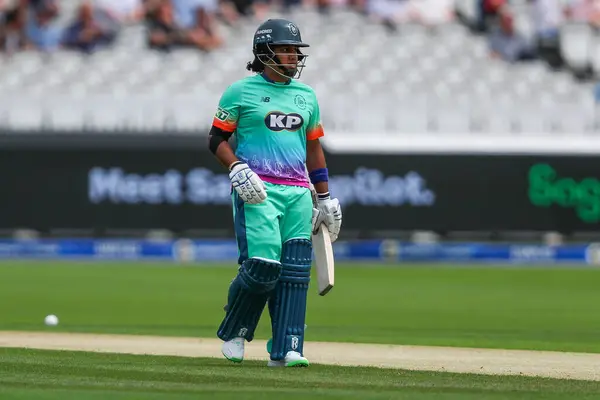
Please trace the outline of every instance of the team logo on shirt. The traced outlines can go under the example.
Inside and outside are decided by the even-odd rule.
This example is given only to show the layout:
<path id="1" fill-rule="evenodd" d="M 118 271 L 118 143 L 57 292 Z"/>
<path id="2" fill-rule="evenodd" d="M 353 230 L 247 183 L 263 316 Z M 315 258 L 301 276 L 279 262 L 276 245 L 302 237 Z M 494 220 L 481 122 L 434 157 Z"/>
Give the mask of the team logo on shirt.
<path id="1" fill-rule="evenodd" d="M 306 109 L 306 102 L 305 98 L 301 95 L 296 95 L 294 99 L 294 102 L 297 107 L 303 110 Z"/>
<path id="2" fill-rule="evenodd" d="M 286 114 L 279 111 L 274 111 L 267 114 L 264 120 L 265 124 L 270 130 L 278 132 L 284 130 L 291 131 L 295 131 L 302 127 L 304 122 L 303 118 L 300 114 L 294 113 Z"/>

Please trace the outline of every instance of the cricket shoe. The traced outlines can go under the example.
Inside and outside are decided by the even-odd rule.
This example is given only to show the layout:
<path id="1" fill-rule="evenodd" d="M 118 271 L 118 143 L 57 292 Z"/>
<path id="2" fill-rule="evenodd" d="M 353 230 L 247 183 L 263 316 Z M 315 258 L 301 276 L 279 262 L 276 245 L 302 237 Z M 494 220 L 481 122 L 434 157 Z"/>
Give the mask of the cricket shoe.
<path id="1" fill-rule="evenodd" d="M 284 360 L 269 360 L 268 367 L 309 367 L 309 361 L 299 353 L 294 351 L 289 351 L 285 356 Z"/>
<path id="2" fill-rule="evenodd" d="M 244 356 L 245 343 L 245 339 L 240 337 L 235 338 L 230 340 L 223 343 L 222 348 L 222 354 L 229 360 L 236 363 L 242 363 Z"/>

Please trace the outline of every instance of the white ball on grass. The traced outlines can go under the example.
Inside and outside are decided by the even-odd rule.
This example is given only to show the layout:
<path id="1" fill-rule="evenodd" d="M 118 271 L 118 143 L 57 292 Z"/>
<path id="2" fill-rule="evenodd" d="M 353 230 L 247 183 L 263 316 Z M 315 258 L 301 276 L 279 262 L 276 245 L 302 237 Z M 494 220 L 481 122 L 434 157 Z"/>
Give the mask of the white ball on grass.
<path id="1" fill-rule="evenodd" d="M 45 317 L 45 325 L 50 326 L 54 326 L 58 325 L 58 319 L 56 315 L 49 315 Z"/>

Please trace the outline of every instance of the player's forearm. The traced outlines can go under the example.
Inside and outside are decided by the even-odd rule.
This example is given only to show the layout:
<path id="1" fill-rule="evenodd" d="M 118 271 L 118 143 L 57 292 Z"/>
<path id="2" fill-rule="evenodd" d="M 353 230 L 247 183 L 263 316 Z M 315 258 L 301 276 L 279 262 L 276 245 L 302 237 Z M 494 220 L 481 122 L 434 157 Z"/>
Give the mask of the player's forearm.
<path id="1" fill-rule="evenodd" d="M 229 169 L 234 162 L 239 161 L 230 145 L 229 145 L 228 141 L 232 134 L 232 132 L 225 131 L 215 126 L 212 126 L 208 138 L 208 147 L 222 165 Z"/>
<path id="2" fill-rule="evenodd" d="M 222 165 L 229 169 L 234 162 L 239 161 L 228 142 L 229 139 L 233 133 L 224 131 L 217 127 L 213 126 L 209 134 L 208 146 L 211 152 L 212 152 Z"/>
<path id="3" fill-rule="evenodd" d="M 219 162 L 228 169 L 230 169 L 230 166 L 235 162 L 239 160 L 235 155 L 233 150 L 228 142 L 222 142 L 217 149 L 215 155 Z"/>
<path id="4" fill-rule="evenodd" d="M 316 140 L 309 140 L 307 143 L 307 156 L 306 163 L 309 176 L 312 175 L 311 182 L 316 177 L 317 182 L 313 182 L 313 184 L 317 193 L 329 193 L 328 181 L 323 179 L 326 169 L 326 162 L 324 152 L 318 139 Z"/>

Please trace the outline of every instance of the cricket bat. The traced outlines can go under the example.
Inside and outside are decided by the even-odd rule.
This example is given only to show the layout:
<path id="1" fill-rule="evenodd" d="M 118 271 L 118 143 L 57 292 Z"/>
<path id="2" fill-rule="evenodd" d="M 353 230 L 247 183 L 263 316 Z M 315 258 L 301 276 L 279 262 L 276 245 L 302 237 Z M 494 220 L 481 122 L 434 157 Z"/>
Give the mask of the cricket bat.
<path id="1" fill-rule="evenodd" d="M 325 224 L 320 224 L 316 232 L 313 232 L 312 237 L 312 242 L 315 259 L 315 265 L 317 276 L 318 292 L 320 296 L 324 296 L 334 287 L 334 258 L 333 249 L 328 229 Z M 314 206 L 316 209 L 316 192 L 311 183 L 311 190 Z"/>
<path id="2" fill-rule="evenodd" d="M 328 229 L 325 224 L 321 224 L 317 229 L 317 232 L 312 234 L 312 240 L 315 257 L 315 265 L 317 276 L 318 290 L 319 296 L 324 296 L 334 287 L 334 258 L 332 245 Z"/>

